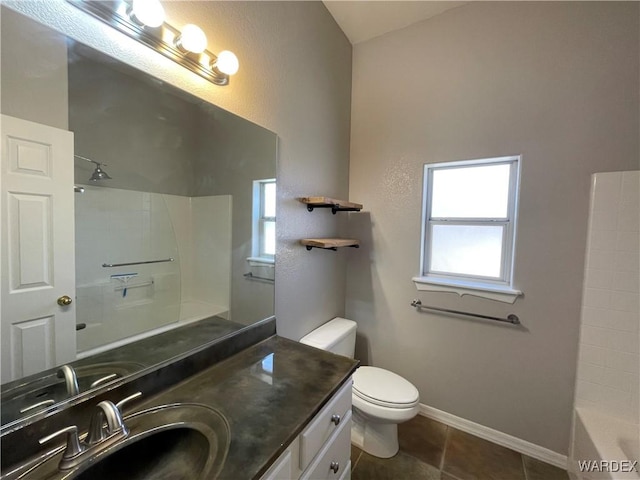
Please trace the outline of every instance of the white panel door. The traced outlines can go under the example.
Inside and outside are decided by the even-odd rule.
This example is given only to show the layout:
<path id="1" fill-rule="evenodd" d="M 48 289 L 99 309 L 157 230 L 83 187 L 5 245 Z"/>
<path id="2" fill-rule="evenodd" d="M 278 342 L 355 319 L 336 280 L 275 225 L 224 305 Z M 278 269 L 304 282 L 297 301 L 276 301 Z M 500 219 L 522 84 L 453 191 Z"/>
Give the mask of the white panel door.
<path id="1" fill-rule="evenodd" d="M 0 255 L 1 285 L 0 289 L 1 329 L 1 379 L 3 383 L 75 360 L 76 349 L 75 305 L 59 306 L 57 300 L 65 295 L 75 300 L 74 206 L 73 189 L 73 133 L 12 117 L 2 115 L 0 126 L 1 135 L 0 202 Z"/>

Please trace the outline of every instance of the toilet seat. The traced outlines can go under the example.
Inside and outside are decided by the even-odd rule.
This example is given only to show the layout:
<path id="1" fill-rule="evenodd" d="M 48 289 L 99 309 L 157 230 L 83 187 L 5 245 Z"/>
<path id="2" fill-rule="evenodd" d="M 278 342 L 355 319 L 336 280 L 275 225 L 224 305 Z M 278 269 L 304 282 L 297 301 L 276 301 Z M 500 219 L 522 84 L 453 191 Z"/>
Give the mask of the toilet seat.
<path id="1" fill-rule="evenodd" d="M 372 404 L 384 407 L 398 409 L 409 409 L 418 405 L 419 399 L 419 393 L 415 386 L 402 377 L 392 372 L 381 368 L 368 366 L 362 366 L 356 370 L 353 376 L 353 394 L 363 400 Z"/>

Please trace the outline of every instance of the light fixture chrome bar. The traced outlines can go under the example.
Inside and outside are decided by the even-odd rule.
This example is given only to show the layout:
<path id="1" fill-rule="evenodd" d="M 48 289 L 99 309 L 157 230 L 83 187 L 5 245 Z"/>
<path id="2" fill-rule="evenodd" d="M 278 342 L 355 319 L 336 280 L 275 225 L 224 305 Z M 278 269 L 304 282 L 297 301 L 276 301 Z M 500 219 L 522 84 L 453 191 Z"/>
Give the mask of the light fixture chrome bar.
<path id="1" fill-rule="evenodd" d="M 424 305 L 422 304 L 421 300 L 414 299 L 411 303 L 411 306 L 420 309 L 425 309 L 458 315 L 461 315 L 490 320 L 508 323 L 516 325 L 520 325 L 521 323 L 517 315 L 513 314 L 510 314 L 505 318 L 490 316 L 455 310 L 441 308 Z"/>
<path id="2" fill-rule="evenodd" d="M 175 41 L 180 37 L 180 31 L 165 22 L 160 26 L 155 28 L 142 25 L 133 21 L 122 8 L 118 8 L 118 3 L 128 7 L 124 1 L 108 2 L 85 0 L 66 0 L 71 4 L 83 11 L 90 14 L 115 29 L 152 49 L 220 87 L 229 84 L 229 75 L 222 72 L 216 67 L 218 57 L 210 51 L 206 50 L 200 54 L 186 53 L 176 45 Z"/>
<path id="3" fill-rule="evenodd" d="M 108 268 L 127 266 L 135 265 L 150 264 L 158 263 L 173 262 L 174 258 L 166 258 L 168 259 L 164 259 L 147 261 L 136 262 L 122 263 L 115 264 L 105 263 L 104 262 L 101 267 Z"/>

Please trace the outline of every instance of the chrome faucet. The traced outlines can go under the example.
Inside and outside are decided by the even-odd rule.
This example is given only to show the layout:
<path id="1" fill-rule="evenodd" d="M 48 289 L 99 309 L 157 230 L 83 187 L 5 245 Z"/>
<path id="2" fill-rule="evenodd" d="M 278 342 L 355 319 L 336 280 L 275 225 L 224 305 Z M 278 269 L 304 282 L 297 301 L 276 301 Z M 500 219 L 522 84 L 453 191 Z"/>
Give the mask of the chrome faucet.
<path id="1" fill-rule="evenodd" d="M 69 397 L 75 396 L 79 394 L 79 389 L 77 377 L 75 370 L 71 366 L 67 365 L 62 365 L 59 369 L 57 373 L 57 378 L 65 378 L 65 384 L 67 393 Z"/>
<path id="2" fill-rule="evenodd" d="M 61 435 L 67 434 L 67 444 L 59 465 L 59 470 L 68 470 L 74 468 L 114 443 L 128 436 L 129 432 L 124 423 L 121 410 L 124 404 L 141 396 L 142 392 L 138 392 L 115 404 L 107 399 L 97 404 L 95 412 L 91 419 L 88 433 L 84 442 L 80 442 L 77 426 L 69 426 L 39 440 L 41 445 Z"/>
<path id="3" fill-rule="evenodd" d="M 64 378 L 67 395 L 70 398 L 79 394 L 79 389 L 77 377 L 75 370 L 70 365 L 62 365 L 57 372 L 57 378 Z M 21 414 L 34 412 L 49 406 L 55 404 L 55 399 L 46 399 L 36 403 L 28 405 L 20 409 Z"/>
<path id="4" fill-rule="evenodd" d="M 129 433 L 124 424 L 120 410 L 113 402 L 107 400 L 97 404 L 97 408 L 91 420 L 86 441 L 86 445 L 95 445 L 114 434 L 121 433 L 125 436 Z M 106 418 L 106 429 L 104 424 Z"/>

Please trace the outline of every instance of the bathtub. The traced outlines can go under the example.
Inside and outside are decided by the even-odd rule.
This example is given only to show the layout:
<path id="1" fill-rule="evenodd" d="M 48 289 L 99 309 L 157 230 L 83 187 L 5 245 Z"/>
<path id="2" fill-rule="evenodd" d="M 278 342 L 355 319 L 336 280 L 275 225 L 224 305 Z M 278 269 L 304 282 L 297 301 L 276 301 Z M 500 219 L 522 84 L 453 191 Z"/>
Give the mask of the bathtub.
<path id="1" fill-rule="evenodd" d="M 227 307 L 217 305 L 205 302 L 188 300 L 180 303 L 180 313 L 178 321 L 164 325 L 160 327 L 149 330 L 103 345 L 85 350 L 77 353 L 76 359 L 81 359 L 152 336 L 186 325 L 193 322 L 214 316 L 218 316 L 228 320 L 229 315 L 229 311 Z M 92 331 L 92 329 L 99 328 L 103 328 L 103 323 L 87 324 L 86 331 L 79 331 L 77 335 L 87 334 L 100 335 L 100 333 Z"/>
<path id="2" fill-rule="evenodd" d="M 213 316 L 217 316 L 228 319 L 228 309 L 227 307 L 215 305 L 211 303 L 194 300 L 185 300 L 180 305 L 180 315 L 179 326 L 195 321 Z"/>
<path id="3" fill-rule="evenodd" d="M 602 413 L 596 410 L 582 407 L 577 407 L 574 413 L 573 445 L 569 465 L 569 471 L 572 478 L 582 480 L 599 480 L 603 479 L 626 480 L 640 480 L 640 449 L 639 426 Z M 585 466 L 590 466 L 592 471 L 581 471 L 581 463 L 584 470 Z M 600 468 L 594 468 L 594 462 L 598 462 Z M 604 460 L 611 463 L 599 464 Z"/>

